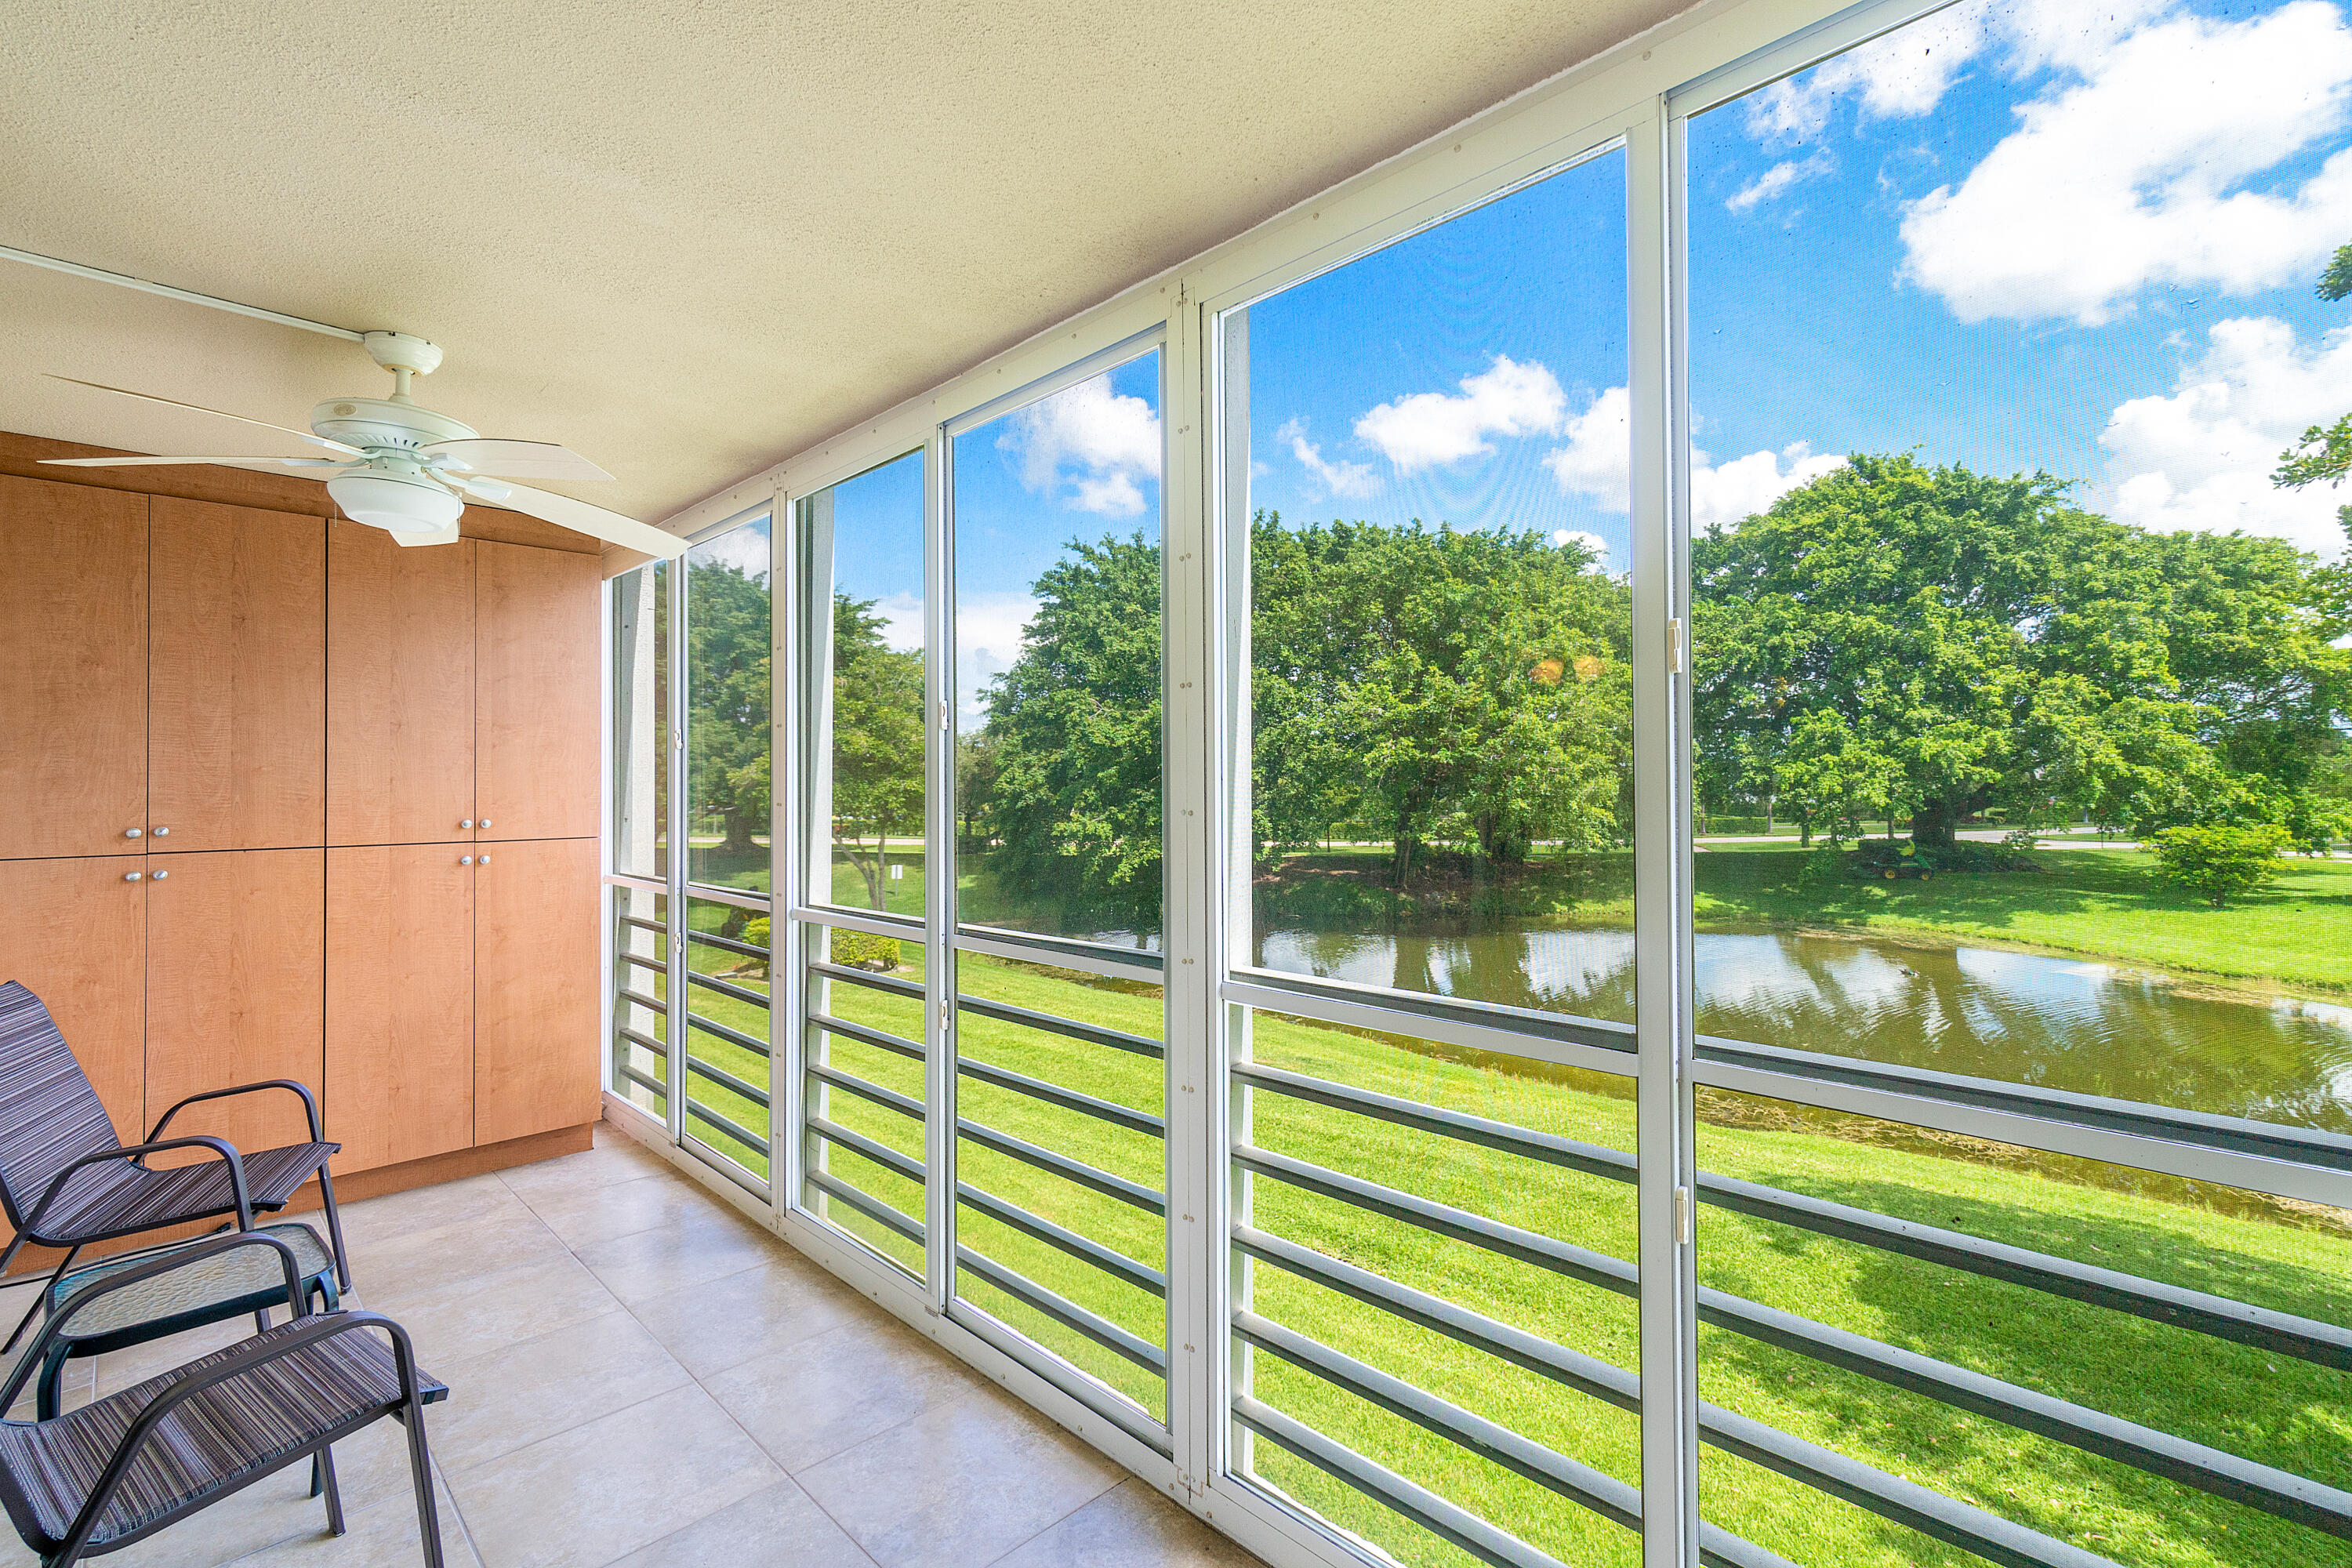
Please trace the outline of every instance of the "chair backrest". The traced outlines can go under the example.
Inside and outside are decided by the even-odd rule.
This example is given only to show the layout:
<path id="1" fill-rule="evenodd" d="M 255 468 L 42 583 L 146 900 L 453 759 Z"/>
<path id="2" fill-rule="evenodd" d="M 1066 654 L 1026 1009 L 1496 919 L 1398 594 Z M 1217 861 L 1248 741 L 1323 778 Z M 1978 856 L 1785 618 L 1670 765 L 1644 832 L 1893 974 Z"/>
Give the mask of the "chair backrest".
<path id="1" fill-rule="evenodd" d="M 19 1227 L 58 1173 L 77 1158 L 121 1146 L 106 1110 L 42 1001 L 26 986 L 13 980 L 0 984 L 0 1196 L 11 1224 Z"/>

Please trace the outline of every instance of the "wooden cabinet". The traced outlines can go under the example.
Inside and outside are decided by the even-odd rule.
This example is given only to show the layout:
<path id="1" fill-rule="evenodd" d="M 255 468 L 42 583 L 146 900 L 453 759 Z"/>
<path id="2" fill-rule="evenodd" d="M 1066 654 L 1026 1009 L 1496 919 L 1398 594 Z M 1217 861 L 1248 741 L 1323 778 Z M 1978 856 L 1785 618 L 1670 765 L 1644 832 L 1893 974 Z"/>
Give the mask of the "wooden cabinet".
<path id="1" fill-rule="evenodd" d="M 0 858 L 120 854 L 147 821 L 148 500 L 142 496 L 16 477 L 0 477 Z"/>
<path id="2" fill-rule="evenodd" d="M 336 845 L 442 842 L 469 835 L 475 816 L 476 682 L 475 541 L 429 547 L 401 547 L 381 530 L 339 519 L 329 524 L 328 566 L 327 843 Z"/>
<path id="3" fill-rule="evenodd" d="M 509 840 L 593 837 L 600 832 L 600 690 L 598 557 L 482 542 L 476 546 L 476 807 L 481 839 Z"/>
<path id="4" fill-rule="evenodd" d="M 146 908 L 145 858 L 134 855 L 0 862 L 0 980 L 17 980 L 42 999 L 111 1116 L 118 1134 L 125 1142 L 137 1142 L 144 1132 L 145 1006 L 144 968 Z"/>
<path id="5" fill-rule="evenodd" d="M 576 838 L 484 845 L 476 868 L 475 1131 L 477 1142 L 487 1143 L 593 1121 L 601 1114 L 598 995 L 583 979 L 598 972 L 599 885 L 596 840 Z"/>
<path id="6" fill-rule="evenodd" d="M 362 1170 L 469 1147 L 475 1141 L 476 872 L 470 843 L 333 847 L 327 854 L 325 1069 L 328 1136 L 344 1145 L 336 1170 Z"/>
<path id="7" fill-rule="evenodd" d="M 152 853 L 317 846 L 325 842 L 326 659 L 326 553 L 323 519 L 161 497 L 151 503 L 147 846 Z"/>
<path id="8" fill-rule="evenodd" d="M 321 1084 L 324 952 L 325 851 L 310 848 L 148 857 L 146 1107 L 151 1118 L 189 1094 L 270 1079 L 293 1079 L 318 1089 Z M 295 1096 L 277 1091 L 194 1108 L 175 1119 L 166 1136 L 203 1131 L 226 1138 L 242 1150 L 261 1149 L 308 1139 L 307 1125 Z"/>

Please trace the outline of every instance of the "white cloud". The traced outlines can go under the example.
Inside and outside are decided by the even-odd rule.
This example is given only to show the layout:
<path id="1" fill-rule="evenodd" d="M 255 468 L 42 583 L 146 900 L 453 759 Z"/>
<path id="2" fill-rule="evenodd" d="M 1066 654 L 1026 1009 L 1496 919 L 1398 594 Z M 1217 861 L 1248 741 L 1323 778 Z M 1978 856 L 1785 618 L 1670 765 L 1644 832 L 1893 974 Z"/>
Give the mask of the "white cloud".
<path id="1" fill-rule="evenodd" d="M 967 733 L 977 730 L 983 718 L 982 700 L 990 679 L 1010 668 L 1019 655 L 1024 634 L 1040 603 L 1028 595 L 1014 593 L 965 595 L 958 600 L 955 630 L 959 723 Z"/>
<path id="2" fill-rule="evenodd" d="M 772 572 L 772 542 L 770 527 L 765 521 L 740 527 L 695 547 L 690 558 L 692 563 L 717 563 L 735 567 L 755 580 L 765 581 Z"/>
<path id="3" fill-rule="evenodd" d="M 1555 376 L 1539 363 L 1520 363 L 1498 354 L 1488 370 L 1462 379 L 1460 394 L 1419 393 L 1375 406 L 1356 422 L 1354 434 L 1382 450 L 1401 475 L 1493 452 L 1488 436 L 1521 436 L 1559 430 L 1567 398 Z"/>
<path id="4" fill-rule="evenodd" d="M 1382 482 L 1371 466 L 1350 461 L 1325 459 L 1318 447 L 1305 439 L 1306 420 L 1296 416 L 1278 428 L 1276 439 L 1288 443 L 1295 459 L 1319 480 L 1328 493 L 1336 497 L 1361 499 L 1379 492 Z"/>
<path id="5" fill-rule="evenodd" d="M 2287 539 L 2302 548 L 2334 557 L 2345 545 L 2335 510 L 2352 498 L 2341 486 L 2278 490 L 2268 479 L 2280 456 L 2310 425 L 2331 423 L 2352 405 L 2352 328 L 2337 329 L 2306 348 L 2286 322 L 2271 318 L 2234 318 L 2213 325 L 2202 357 L 2182 368 L 2174 394 L 2133 399 L 2116 407 L 2100 440 L 2110 452 L 2109 477 L 2115 489 L 2114 514 L 2120 521 L 2163 531 L 2237 529 Z"/>
<path id="6" fill-rule="evenodd" d="M 2044 24 L 2016 42 L 2018 62 L 2069 64 L 2084 73 L 2017 107 L 2019 124 L 1956 186 L 1943 186 L 1909 205 L 1901 226 L 1904 279 L 1941 296 L 1958 320 L 2062 318 L 2094 326 L 2127 312 L 2143 287 L 2168 284 L 2240 295 L 2313 273 L 2352 226 L 2352 149 L 2339 152 L 2294 189 L 2274 192 L 2242 188 L 2290 158 L 2340 132 L 2352 116 L 2352 32 L 2324 0 L 2297 0 L 2265 16 L 2234 23 L 2184 16 L 2140 26 L 2092 50 L 2063 28 Z"/>
<path id="7" fill-rule="evenodd" d="M 1981 52 L 1988 43 L 1990 6 L 1979 0 L 1948 8 L 1770 85 L 1749 97 L 1745 104 L 1748 133 L 1768 143 L 1806 140 L 1824 131 L 1836 100 L 1850 94 L 1859 98 L 1864 117 L 1884 119 L 1916 118 L 1933 110 L 1966 63 Z"/>
<path id="8" fill-rule="evenodd" d="M 1695 531 L 1732 523 L 1767 510 L 1781 496 L 1846 465 L 1843 455 L 1813 455 L 1808 443 L 1798 441 L 1778 453 L 1763 449 L 1717 466 L 1704 453 L 1694 450 L 1691 473 L 1692 525 Z"/>
<path id="9" fill-rule="evenodd" d="M 1822 150 L 1801 161 L 1783 161 L 1774 165 L 1726 201 L 1727 209 L 1740 214 L 1773 200 L 1799 183 L 1833 172 L 1835 161 L 1827 150 Z"/>
<path id="10" fill-rule="evenodd" d="M 1691 477 L 1693 526 L 1697 529 L 1734 521 L 1766 509 L 1781 495 L 1845 465 L 1844 457 L 1812 455 L 1809 444 L 1799 441 L 1778 453 L 1761 450 L 1716 467 L 1706 452 L 1693 449 Z M 1568 423 L 1569 444 L 1543 459 L 1564 492 L 1584 494 L 1601 510 L 1624 514 L 1630 508 L 1630 400 L 1627 387 L 1612 387 L 1599 395 L 1588 410 Z"/>
<path id="11" fill-rule="evenodd" d="M 1156 480 L 1160 471 L 1162 440 L 1160 416 L 1144 398 L 1115 394 L 1107 374 L 1078 384 L 1019 411 L 997 443 L 1000 448 L 1021 457 L 1024 485 L 1038 493 L 1062 492 L 1064 503 L 1076 510 L 1111 516 L 1134 516 L 1149 505 L 1139 481 Z"/>
<path id="12" fill-rule="evenodd" d="M 1551 452 L 1543 460 L 1565 492 L 1585 494 L 1601 510 L 1625 513 L 1630 508 L 1630 401 L 1628 388 L 1620 385 L 1601 391 L 1584 413 L 1567 423 L 1568 445 Z"/>

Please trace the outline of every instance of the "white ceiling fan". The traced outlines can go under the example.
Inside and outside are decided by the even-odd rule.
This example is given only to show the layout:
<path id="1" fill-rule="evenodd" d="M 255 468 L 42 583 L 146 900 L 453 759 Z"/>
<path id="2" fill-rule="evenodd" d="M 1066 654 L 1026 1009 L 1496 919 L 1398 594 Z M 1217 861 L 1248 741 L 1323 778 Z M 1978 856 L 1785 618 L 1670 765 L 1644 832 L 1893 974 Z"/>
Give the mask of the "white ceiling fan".
<path id="1" fill-rule="evenodd" d="M 323 478 L 332 500 L 353 521 L 384 529 L 404 546 L 455 542 L 466 498 L 520 511 L 649 555 L 672 559 L 687 551 L 688 540 L 585 501 L 510 482 L 514 479 L 610 480 L 612 476 L 559 444 L 483 437 L 455 418 L 421 407 L 410 396 L 412 377 L 430 374 L 443 360 L 441 348 L 413 334 L 379 331 L 358 334 L 363 347 L 395 380 L 389 398 L 345 397 L 320 402 L 310 412 L 310 432 L 65 375 L 53 378 L 117 395 L 206 413 L 290 435 L 336 455 L 329 457 L 146 457 L 44 459 L 48 465 L 100 468 L 204 463 L 289 471 Z"/>

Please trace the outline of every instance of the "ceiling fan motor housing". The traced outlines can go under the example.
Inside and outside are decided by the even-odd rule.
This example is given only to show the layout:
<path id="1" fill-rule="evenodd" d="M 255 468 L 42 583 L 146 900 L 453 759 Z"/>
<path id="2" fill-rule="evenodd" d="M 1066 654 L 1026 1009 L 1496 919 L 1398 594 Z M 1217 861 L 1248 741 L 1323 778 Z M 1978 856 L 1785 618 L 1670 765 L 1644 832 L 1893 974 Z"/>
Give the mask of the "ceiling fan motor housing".
<path id="1" fill-rule="evenodd" d="M 353 447 L 370 450 L 412 451 L 436 441 L 476 438 L 478 431 L 461 422 L 408 402 L 351 396 L 323 402 L 311 409 L 310 423 L 314 432 Z"/>

